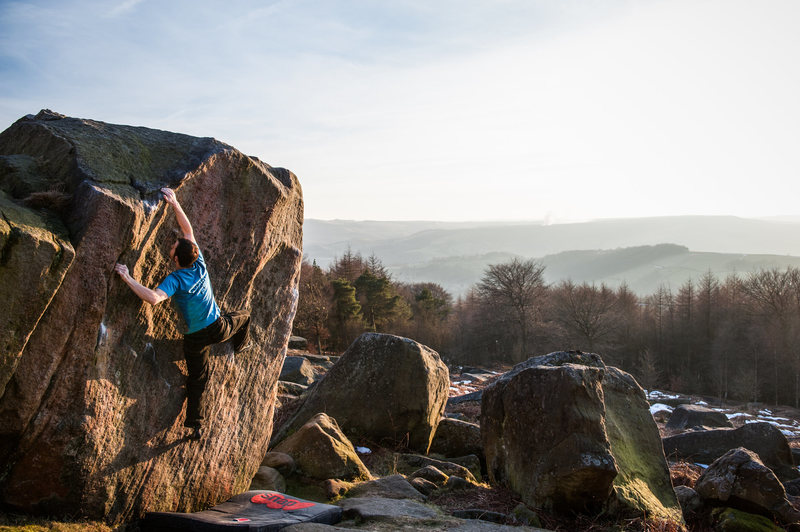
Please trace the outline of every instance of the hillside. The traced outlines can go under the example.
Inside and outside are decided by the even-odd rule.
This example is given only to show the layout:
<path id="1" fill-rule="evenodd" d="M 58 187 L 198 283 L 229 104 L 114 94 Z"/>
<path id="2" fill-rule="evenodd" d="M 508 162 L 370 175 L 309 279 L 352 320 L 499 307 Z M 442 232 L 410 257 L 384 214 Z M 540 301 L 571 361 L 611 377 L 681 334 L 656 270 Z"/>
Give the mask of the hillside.
<path id="1" fill-rule="evenodd" d="M 569 278 L 579 282 L 603 282 L 616 287 L 625 280 L 632 289 L 641 294 L 652 293 L 661 283 L 675 287 L 710 270 L 719 277 L 766 268 L 800 265 L 800 223 L 783 219 L 760 220 L 731 217 L 687 216 L 678 217 L 607 220 L 570 224 L 546 225 L 532 222 L 523 224 L 489 223 L 305 221 L 305 256 L 324 266 L 349 248 L 365 255 L 375 254 L 388 266 L 398 280 L 409 282 L 437 282 L 456 295 L 463 294 L 477 281 L 488 264 L 503 262 L 514 256 L 541 259 L 547 267 L 546 276 L 549 283 Z"/>

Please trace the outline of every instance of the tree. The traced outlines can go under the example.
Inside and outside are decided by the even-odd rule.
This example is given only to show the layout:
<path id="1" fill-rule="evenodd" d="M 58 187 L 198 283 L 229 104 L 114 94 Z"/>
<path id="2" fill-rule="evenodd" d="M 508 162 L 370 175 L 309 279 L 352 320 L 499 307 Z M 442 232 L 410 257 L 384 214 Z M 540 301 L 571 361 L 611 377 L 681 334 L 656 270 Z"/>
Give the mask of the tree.
<path id="1" fill-rule="evenodd" d="M 514 258 L 511 262 L 491 266 L 486 269 L 482 278 L 477 287 L 477 292 L 483 304 L 498 311 L 505 310 L 515 326 L 521 346 L 520 353 L 522 359 L 529 355 L 529 334 L 532 322 L 539 317 L 540 303 L 546 289 L 543 277 L 545 267 L 537 261 Z"/>
<path id="2" fill-rule="evenodd" d="M 368 326 L 374 331 L 379 330 L 391 320 L 408 315 L 408 308 L 401 296 L 397 294 L 388 278 L 375 275 L 367 268 L 354 283 L 359 300 L 361 304 L 363 314 Z"/>
<path id="3" fill-rule="evenodd" d="M 389 272 L 380 259 L 373 253 L 367 258 L 367 259 L 364 265 L 364 269 L 369 272 L 373 275 L 377 277 L 382 277 L 391 280 L 391 276 Z"/>
<path id="4" fill-rule="evenodd" d="M 322 340 L 330 335 L 326 325 L 330 307 L 330 287 L 324 274 L 316 263 L 310 264 L 304 260 L 301 266 L 301 273 L 299 287 L 299 295 L 297 312 L 295 317 L 294 326 L 305 335 L 312 334 L 317 346 L 318 353 L 322 354 Z"/>
<path id="5" fill-rule="evenodd" d="M 343 279 L 353 284 L 365 269 L 366 265 L 360 253 L 353 253 L 349 246 L 341 258 L 335 257 L 329 269 L 329 275 L 331 279 Z"/>
<path id="6" fill-rule="evenodd" d="M 411 304 L 414 338 L 424 344 L 434 348 L 442 354 L 446 341 L 450 335 L 448 319 L 452 310 L 452 298 L 440 285 L 433 283 L 424 283 L 411 286 L 413 297 Z"/>
<path id="7" fill-rule="evenodd" d="M 774 378 L 772 382 L 774 401 L 777 405 L 779 401 L 779 392 L 782 387 L 780 382 L 785 380 L 788 372 L 781 368 L 779 356 L 789 354 L 789 343 L 790 321 L 794 314 L 794 299 L 791 270 L 781 271 L 777 269 L 769 269 L 750 274 L 742 286 L 744 292 L 750 303 L 749 307 L 754 318 L 759 320 L 767 342 L 765 346 L 772 354 L 773 374 Z M 800 397 L 795 393 L 795 404 L 800 403 Z"/>
<path id="8" fill-rule="evenodd" d="M 593 352 L 600 341 L 608 339 L 617 328 L 617 317 L 615 311 L 617 301 L 614 292 L 604 285 L 597 287 L 584 283 L 576 286 L 572 281 L 563 281 L 553 293 L 556 320 L 570 333 L 572 338 L 577 338 L 586 344 L 577 347 Z"/>
<path id="9" fill-rule="evenodd" d="M 333 291 L 333 315 L 336 334 L 337 346 L 341 348 L 346 346 L 354 338 L 351 338 L 355 328 L 353 322 L 357 321 L 361 313 L 361 307 L 355 297 L 356 289 L 350 282 L 345 279 L 334 279 L 331 283 Z"/>

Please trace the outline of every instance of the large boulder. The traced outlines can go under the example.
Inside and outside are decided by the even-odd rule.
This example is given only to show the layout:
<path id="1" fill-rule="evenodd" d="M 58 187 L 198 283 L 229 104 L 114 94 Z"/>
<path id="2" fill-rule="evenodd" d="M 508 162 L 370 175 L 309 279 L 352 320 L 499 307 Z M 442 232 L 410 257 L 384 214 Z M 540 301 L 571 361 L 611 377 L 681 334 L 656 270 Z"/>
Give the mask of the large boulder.
<path id="1" fill-rule="evenodd" d="M 785 489 L 773 472 L 762 463 L 756 454 L 744 448 L 738 448 L 730 451 L 713 462 L 703 473 L 695 485 L 695 489 L 702 498 L 711 504 L 728 506 L 741 510 L 774 516 L 783 524 L 800 523 L 800 513 L 787 499 Z"/>
<path id="2" fill-rule="evenodd" d="M 30 512 L 79 514 L 118 523 L 150 511 L 192 511 L 212 505 L 248 488 L 271 434 L 275 392 L 296 306 L 302 235 L 302 194 L 296 177 L 287 170 L 273 168 L 214 139 L 66 117 L 45 111 L 19 120 L 0 135 L 2 211 L 10 232 L 1 227 L 0 293 L 7 311 L 0 320 L 0 337 L 4 338 L 0 382 L 6 381 L 0 404 L 0 498 L 3 504 Z M 158 192 L 162 186 L 172 186 L 192 222 L 219 303 L 224 311 L 243 308 L 251 310 L 254 348 L 233 358 L 225 345 L 213 348 L 212 356 L 205 400 L 211 435 L 196 443 L 183 439 L 185 365 L 182 352 L 182 319 L 169 301 L 156 306 L 145 305 L 113 272 L 115 262 L 125 263 L 142 284 L 154 288 L 171 270 L 168 252 L 174 239 L 175 217 Z"/>
<path id="3" fill-rule="evenodd" d="M 427 452 L 445 407 L 449 384 L 449 371 L 436 352 L 412 340 L 387 334 L 367 333 L 358 337 L 331 369 L 316 385 L 292 419 L 275 436 L 273 445 L 299 428 L 311 417 L 323 411 L 335 419 L 350 439 L 367 438 L 373 441 L 407 445 L 411 449 Z"/>
<path id="4" fill-rule="evenodd" d="M 735 429 L 718 429 L 687 432 L 664 438 L 663 443 L 664 452 L 672 459 L 709 464 L 732 449 L 743 447 L 756 453 L 761 461 L 774 472 L 782 482 L 798 478 L 800 474 L 794 466 L 791 450 L 784 434 L 777 427 L 765 422 L 747 424 Z"/>
<path id="5" fill-rule="evenodd" d="M 335 420 L 320 412 L 275 448 L 273 452 L 289 454 L 294 460 L 302 475 L 320 480 L 332 478 L 348 480 L 359 479 L 371 479 L 369 471 L 359 458 L 353 445 L 341 431 Z"/>
<path id="6" fill-rule="evenodd" d="M 693 427 L 720 427 L 733 428 L 733 425 L 725 414 L 700 405 L 683 404 L 676 407 L 670 416 L 665 428 L 674 430 L 685 429 Z"/>
<path id="7" fill-rule="evenodd" d="M 484 391 L 481 415 L 481 432 L 490 479 L 505 483 L 520 494 L 529 506 L 569 511 L 597 511 L 603 509 L 621 514 L 653 516 L 682 522 L 681 511 L 673 490 L 657 427 L 651 416 L 644 392 L 630 375 L 613 367 L 606 367 L 598 355 L 575 352 L 559 352 L 529 360 L 518 365 Z"/>

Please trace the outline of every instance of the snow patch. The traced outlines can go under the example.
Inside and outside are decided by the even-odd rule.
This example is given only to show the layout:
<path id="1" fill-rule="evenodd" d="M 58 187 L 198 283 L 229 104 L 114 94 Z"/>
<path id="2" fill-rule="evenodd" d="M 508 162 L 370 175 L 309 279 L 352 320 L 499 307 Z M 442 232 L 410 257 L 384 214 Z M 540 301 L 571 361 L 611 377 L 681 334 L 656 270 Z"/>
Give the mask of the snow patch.
<path id="1" fill-rule="evenodd" d="M 661 403 L 656 403 L 650 406 L 650 410 L 651 414 L 655 414 L 656 412 L 663 411 L 673 412 L 674 409 L 675 408 Z"/>
<path id="2" fill-rule="evenodd" d="M 681 397 L 678 395 L 672 395 L 656 390 L 652 390 L 648 393 L 648 397 L 654 399 L 677 399 Z"/>

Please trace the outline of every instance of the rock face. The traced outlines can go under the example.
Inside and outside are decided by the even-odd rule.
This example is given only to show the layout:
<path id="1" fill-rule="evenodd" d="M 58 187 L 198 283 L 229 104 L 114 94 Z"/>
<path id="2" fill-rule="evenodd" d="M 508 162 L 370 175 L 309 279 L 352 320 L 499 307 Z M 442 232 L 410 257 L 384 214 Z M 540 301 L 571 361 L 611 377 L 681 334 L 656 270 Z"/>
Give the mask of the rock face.
<path id="1" fill-rule="evenodd" d="M 773 515 L 785 524 L 800 522 L 800 513 L 787 501 L 785 489 L 772 471 L 763 464 L 755 453 L 743 448 L 736 448 L 716 460 L 703 473 L 696 483 L 695 490 L 705 500 L 746 511 Z"/>
<path id="2" fill-rule="evenodd" d="M 303 475 L 320 480 L 325 480 L 331 478 L 350 480 L 361 478 L 367 479 L 371 478 L 370 472 L 359 458 L 352 444 L 341 431 L 335 420 L 322 412 L 310 420 L 275 448 L 274 452 L 287 454 L 292 457 Z"/>
<path id="3" fill-rule="evenodd" d="M 366 333 L 357 338 L 325 376 L 318 382 L 296 414 L 276 435 L 273 444 L 277 443 L 319 412 L 325 412 L 335 419 L 349 438 L 367 437 L 377 442 L 386 441 L 405 444 L 412 449 L 427 453 L 446 403 L 449 381 L 448 370 L 436 352 L 412 340 L 386 334 Z"/>
<path id="4" fill-rule="evenodd" d="M 733 428 L 732 424 L 725 415 L 726 414 L 698 405 L 679 405 L 672 413 L 666 425 L 666 429 L 685 429 L 697 426 L 700 427 L 720 427 Z"/>
<path id="5" fill-rule="evenodd" d="M 630 375 L 615 368 L 605 366 L 598 356 L 579 353 L 560 352 L 531 359 L 522 363 L 484 390 L 481 415 L 481 430 L 489 477 L 493 480 L 505 483 L 520 494 L 525 502 L 534 507 L 571 511 L 596 511 L 604 508 L 618 513 L 656 516 L 682 522 L 681 512 L 673 490 L 657 427 L 650 414 L 644 392 Z"/>
<path id="6" fill-rule="evenodd" d="M 768 423 L 750 423 L 735 429 L 719 429 L 688 432 L 668 437 L 663 439 L 663 448 L 667 456 L 701 463 L 709 464 L 732 449 L 743 447 L 756 453 L 761 461 L 774 472 L 782 482 L 794 479 L 800 475 L 794 466 L 792 454 L 786 437 L 775 427 Z"/>
<path id="7" fill-rule="evenodd" d="M 248 488 L 271 434 L 275 392 L 296 305 L 302 237 L 302 194 L 296 177 L 286 170 L 273 168 L 214 139 L 71 118 L 45 111 L 19 120 L 0 135 L 0 240 L 0 290 L 6 311 L 0 321 L 3 354 L 0 363 L 0 496 L 5 504 L 27 511 L 79 514 L 119 522 L 152 511 L 191 511 L 214 504 Z M 211 436 L 195 443 L 182 439 L 185 370 L 181 337 L 184 325 L 170 301 L 151 307 L 137 298 L 112 270 L 116 261 L 127 264 L 136 280 L 153 289 L 171 270 L 168 254 L 178 224 L 157 190 L 164 186 L 172 186 L 191 221 L 222 310 L 251 309 L 253 349 L 237 356 L 213 356 L 205 401 Z M 211 355 L 223 355 L 230 346 L 218 346 Z"/>

